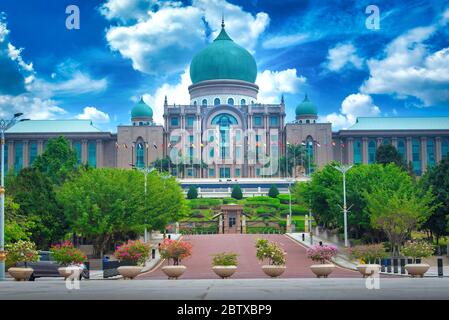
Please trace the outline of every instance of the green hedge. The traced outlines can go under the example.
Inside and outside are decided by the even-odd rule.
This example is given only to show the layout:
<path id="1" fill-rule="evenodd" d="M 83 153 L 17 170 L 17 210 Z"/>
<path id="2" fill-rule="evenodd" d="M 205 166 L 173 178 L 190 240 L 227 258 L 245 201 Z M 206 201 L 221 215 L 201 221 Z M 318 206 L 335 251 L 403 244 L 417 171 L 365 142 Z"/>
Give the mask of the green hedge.
<path id="1" fill-rule="evenodd" d="M 288 194 L 279 194 L 277 197 L 280 201 L 281 204 L 289 204 L 290 195 Z M 292 196 L 292 201 L 294 200 Z"/>
<path id="2" fill-rule="evenodd" d="M 206 198 L 198 198 L 200 199 L 196 199 L 188 200 L 188 203 L 191 209 L 207 209 L 211 207 L 216 207 L 222 204 L 222 202 L 220 199 Z"/>
<path id="3" fill-rule="evenodd" d="M 264 206 L 260 207 L 259 206 L 256 210 L 257 215 L 265 214 L 269 214 L 274 215 L 278 212 L 277 211 L 275 208 Z"/>
<path id="4" fill-rule="evenodd" d="M 308 209 L 300 205 L 293 205 L 292 203 L 292 214 L 295 215 L 304 215 L 308 213 Z M 283 215 L 284 215 L 289 213 L 289 205 L 281 204 L 279 208 L 282 216 Z"/>
<path id="5" fill-rule="evenodd" d="M 271 233 L 284 233 L 284 230 L 279 228 L 269 227 L 247 227 L 246 229 L 246 233 L 250 234 L 254 234 Z"/>

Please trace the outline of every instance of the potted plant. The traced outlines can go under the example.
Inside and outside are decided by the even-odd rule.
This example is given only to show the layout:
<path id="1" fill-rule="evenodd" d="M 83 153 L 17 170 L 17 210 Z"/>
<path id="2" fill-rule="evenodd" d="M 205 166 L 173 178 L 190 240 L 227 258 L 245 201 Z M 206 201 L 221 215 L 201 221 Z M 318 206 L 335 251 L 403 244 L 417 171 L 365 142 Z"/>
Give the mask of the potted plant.
<path id="1" fill-rule="evenodd" d="M 361 273 L 364 278 L 371 275 L 375 274 L 379 274 L 381 266 L 375 262 L 385 257 L 386 256 L 386 252 L 383 244 L 372 244 L 370 245 L 358 245 L 353 247 L 349 249 L 349 255 L 354 259 L 358 259 L 359 263 L 356 267 L 359 272 Z"/>
<path id="2" fill-rule="evenodd" d="M 58 268 L 59 274 L 66 279 L 74 273 L 74 272 L 79 275 L 81 272 L 81 268 L 83 264 L 87 259 L 86 255 L 80 250 L 74 247 L 73 243 L 69 241 L 65 241 L 61 244 L 52 245 L 50 249 L 54 260 L 62 266 Z"/>
<path id="3" fill-rule="evenodd" d="M 430 267 L 430 265 L 425 263 L 416 263 L 416 258 L 425 258 L 431 256 L 434 252 L 434 247 L 432 244 L 422 241 L 411 242 L 409 241 L 402 247 L 401 253 L 405 256 L 413 258 L 413 264 L 406 264 L 405 267 L 406 271 L 413 277 L 423 277 Z"/>
<path id="4" fill-rule="evenodd" d="M 217 275 L 223 279 L 231 277 L 237 269 L 237 254 L 233 253 L 228 253 L 224 252 L 213 255 L 212 264 L 212 269 Z"/>
<path id="5" fill-rule="evenodd" d="M 6 251 L 6 259 L 8 260 L 8 264 L 14 265 L 15 266 L 8 269 L 8 273 L 17 281 L 24 281 L 29 279 L 34 270 L 26 265 L 31 262 L 37 262 L 39 259 L 39 255 L 35 245 L 33 242 L 20 240 L 15 243 L 11 244 L 7 244 L 5 247 Z M 16 264 L 24 264 L 24 267 L 17 267 Z"/>
<path id="6" fill-rule="evenodd" d="M 337 248 L 332 245 L 316 245 L 307 249 L 307 257 L 315 262 L 319 262 L 321 264 L 315 264 L 310 266 L 313 273 L 319 278 L 323 277 L 327 278 L 329 274 L 331 274 L 335 267 L 335 265 L 329 261 L 337 254 Z"/>
<path id="7" fill-rule="evenodd" d="M 285 255 L 286 255 L 285 251 L 281 248 L 274 242 L 270 242 L 266 239 L 256 239 L 256 256 L 258 260 L 262 262 L 267 260 L 268 264 L 261 267 L 265 274 L 271 277 L 278 277 L 283 274 L 286 268 L 286 262 Z"/>
<path id="8" fill-rule="evenodd" d="M 140 274 L 143 268 L 145 261 L 148 259 L 150 250 L 149 245 L 139 240 L 135 241 L 129 239 L 128 242 L 118 246 L 113 255 L 124 265 L 122 265 L 116 269 L 124 279 L 133 279 Z"/>
<path id="9" fill-rule="evenodd" d="M 167 260 L 168 265 L 163 267 L 162 270 L 168 277 L 168 279 L 177 279 L 185 272 L 186 268 L 184 265 L 180 265 L 180 261 L 192 255 L 192 247 L 190 243 L 184 241 L 178 240 L 164 239 L 160 246 L 160 255 L 162 258 Z M 169 265 L 172 260 L 173 265 Z"/>

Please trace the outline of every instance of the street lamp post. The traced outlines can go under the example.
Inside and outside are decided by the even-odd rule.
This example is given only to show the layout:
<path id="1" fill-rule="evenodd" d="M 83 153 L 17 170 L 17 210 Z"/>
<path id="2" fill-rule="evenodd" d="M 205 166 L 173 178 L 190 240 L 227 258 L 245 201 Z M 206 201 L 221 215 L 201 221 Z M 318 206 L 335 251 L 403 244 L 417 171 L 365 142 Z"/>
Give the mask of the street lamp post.
<path id="1" fill-rule="evenodd" d="M 287 180 L 289 184 L 289 230 L 287 231 L 292 232 L 292 206 L 291 189 L 291 184 L 293 179 L 289 178 Z"/>
<path id="2" fill-rule="evenodd" d="M 4 164 L 5 142 L 5 132 L 17 123 L 17 122 L 27 120 L 25 119 L 18 120 L 24 114 L 20 113 L 16 113 L 11 120 L 6 120 L 0 119 L 1 146 L 1 169 L 0 202 L 0 281 L 5 280 L 5 263 L 6 255 L 4 249 L 4 243 L 5 233 L 4 235 L 5 220 L 4 216 L 5 210 L 5 198 L 4 175 L 4 170 L 5 162 Z"/>
<path id="3" fill-rule="evenodd" d="M 345 247 L 348 247 L 348 233 L 347 216 L 347 212 L 348 210 L 346 200 L 346 172 L 350 170 L 352 167 L 352 165 L 341 165 L 339 166 L 334 166 L 335 169 L 339 171 L 343 174 L 343 204 L 344 224 L 344 235 Z"/>
<path id="4" fill-rule="evenodd" d="M 147 175 L 156 169 L 148 167 L 147 167 L 143 168 L 138 170 L 143 171 L 144 175 L 144 188 L 145 200 L 147 196 Z M 148 240 L 148 233 L 147 228 L 145 225 L 144 236 L 144 242 L 146 243 Z"/>

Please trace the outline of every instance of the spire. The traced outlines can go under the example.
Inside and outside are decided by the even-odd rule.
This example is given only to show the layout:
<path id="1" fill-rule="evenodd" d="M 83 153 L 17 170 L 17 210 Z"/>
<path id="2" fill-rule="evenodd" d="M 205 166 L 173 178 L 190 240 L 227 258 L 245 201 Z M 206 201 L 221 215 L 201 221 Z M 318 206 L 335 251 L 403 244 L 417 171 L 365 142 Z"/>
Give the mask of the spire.
<path id="1" fill-rule="evenodd" d="M 284 94 L 282 94 L 281 99 L 281 104 L 284 104 Z"/>
<path id="2" fill-rule="evenodd" d="M 221 26 L 223 30 L 225 28 L 224 17 L 224 13 L 222 13 L 222 21 Z"/>
<path id="3" fill-rule="evenodd" d="M 222 28 L 219 34 L 214 41 L 221 40 L 228 40 L 232 41 L 232 40 L 226 32 L 225 30 L 224 15 L 222 15 L 222 21 L 221 26 Z"/>
<path id="4" fill-rule="evenodd" d="M 168 105 L 167 96 L 168 95 L 165 95 L 164 102 L 164 106 L 167 106 Z"/>
<path id="5" fill-rule="evenodd" d="M 304 101 L 309 101 L 308 95 L 306 92 L 305 95 Z"/>

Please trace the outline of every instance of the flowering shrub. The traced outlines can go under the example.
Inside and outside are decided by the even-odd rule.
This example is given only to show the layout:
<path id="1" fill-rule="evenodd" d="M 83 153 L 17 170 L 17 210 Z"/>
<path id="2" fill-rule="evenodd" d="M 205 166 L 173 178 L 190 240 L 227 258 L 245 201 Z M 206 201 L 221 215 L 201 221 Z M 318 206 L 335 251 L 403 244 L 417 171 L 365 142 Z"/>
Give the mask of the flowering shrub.
<path id="1" fill-rule="evenodd" d="M 114 255 L 119 261 L 132 264 L 143 265 L 149 256 L 150 249 L 148 245 L 138 240 L 137 241 L 129 240 L 121 245 L 117 247 L 116 252 L 115 250 Z"/>
<path id="2" fill-rule="evenodd" d="M 401 253 L 405 256 L 414 258 L 413 259 L 415 263 L 416 259 L 417 258 L 423 258 L 431 256 L 434 252 L 434 246 L 428 242 L 422 241 L 410 242 L 409 240 L 403 247 L 401 251 Z"/>
<path id="3" fill-rule="evenodd" d="M 331 245 L 327 245 L 319 246 L 321 245 L 316 245 L 307 249 L 307 257 L 313 261 L 322 263 L 323 264 L 331 260 L 331 258 L 337 255 L 337 249 L 335 246 Z"/>
<path id="4" fill-rule="evenodd" d="M 358 245 L 353 247 L 348 250 L 351 257 L 360 261 L 361 263 L 374 262 L 378 259 L 380 259 L 385 258 L 387 254 L 383 244 L 372 244 L 370 245 Z"/>
<path id="5" fill-rule="evenodd" d="M 28 262 L 37 262 L 39 259 L 39 255 L 35 245 L 33 242 L 20 240 L 16 242 L 5 246 L 7 262 L 8 265 L 14 265 L 17 263 L 25 263 L 25 267 Z"/>
<path id="6" fill-rule="evenodd" d="M 269 265 L 284 266 L 286 262 L 285 255 L 286 255 L 285 251 L 281 248 L 274 242 L 270 242 L 265 239 L 256 239 L 256 256 L 259 261 L 267 260 Z"/>
<path id="7" fill-rule="evenodd" d="M 212 262 L 212 266 L 236 266 L 238 265 L 237 256 L 239 256 L 235 253 L 231 253 L 221 252 L 223 253 L 214 254 L 213 257 Z"/>
<path id="8" fill-rule="evenodd" d="M 184 241 L 178 240 L 164 239 L 160 246 L 160 254 L 163 259 L 167 259 L 168 264 L 170 264 L 170 260 L 173 260 L 173 265 L 179 265 L 180 261 L 192 255 L 192 245 L 189 243 Z"/>
<path id="9" fill-rule="evenodd" d="M 53 259 L 60 264 L 64 266 L 75 264 L 80 264 L 84 262 L 87 258 L 85 254 L 80 250 L 74 247 L 73 243 L 69 241 L 66 241 L 61 244 L 52 245 L 50 250 L 52 253 Z"/>

